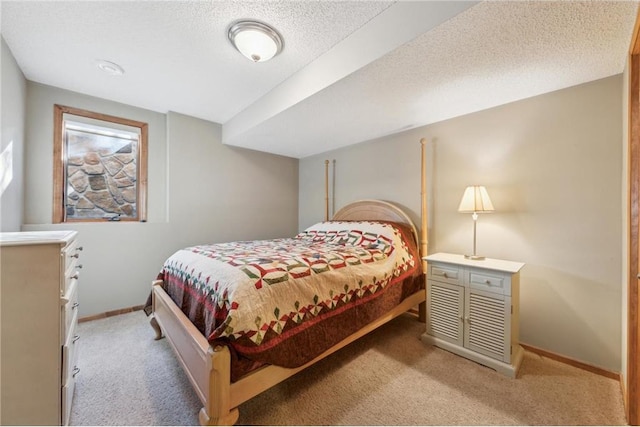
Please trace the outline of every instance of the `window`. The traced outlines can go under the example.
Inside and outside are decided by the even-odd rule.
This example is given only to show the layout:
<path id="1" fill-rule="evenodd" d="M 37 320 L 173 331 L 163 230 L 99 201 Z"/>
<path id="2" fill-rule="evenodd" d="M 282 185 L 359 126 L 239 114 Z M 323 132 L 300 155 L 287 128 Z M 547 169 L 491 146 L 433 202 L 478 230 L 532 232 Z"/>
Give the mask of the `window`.
<path id="1" fill-rule="evenodd" d="M 59 105 L 54 105 L 54 156 L 53 223 L 92 221 L 146 221 L 147 154 L 147 124 L 139 122 Z"/>

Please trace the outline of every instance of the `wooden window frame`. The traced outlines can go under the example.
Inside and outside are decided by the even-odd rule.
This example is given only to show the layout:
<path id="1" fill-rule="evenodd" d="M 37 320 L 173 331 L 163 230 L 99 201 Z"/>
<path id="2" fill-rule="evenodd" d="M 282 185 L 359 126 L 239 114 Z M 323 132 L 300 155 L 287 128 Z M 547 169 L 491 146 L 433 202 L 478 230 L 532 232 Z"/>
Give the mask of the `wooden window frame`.
<path id="1" fill-rule="evenodd" d="M 64 119 L 64 114 L 68 114 L 133 127 L 140 129 L 140 137 L 137 154 L 137 183 L 136 217 L 122 217 L 119 221 L 138 221 L 145 222 L 147 218 L 147 183 L 148 127 L 147 123 L 71 107 L 55 104 L 54 109 L 54 150 L 53 179 L 53 212 L 52 223 L 91 222 L 107 222 L 108 220 L 100 218 L 79 218 L 67 219 L 66 214 L 66 208 L 64 203 L 66 199 L 66 185 L 65 174 L 67 157 L 64 136 L 65 130 L 63 125 Z"/>
<path id="2" fill-rule="evenodd" d="M 628 57 L 629 74 L 628 125 L 629 152 L 628 156 L 629 180 L 628 190 L 629 204 L 629 247 L 627 295 L 627 358 L 626 383 L 623 387 L 627 422 L 631 425 L 639 425 L 640 421 L 640 293 L 639 289 L 640 279 L 640 134 L 640 10 L 636 16 L 636 20 Z"/>

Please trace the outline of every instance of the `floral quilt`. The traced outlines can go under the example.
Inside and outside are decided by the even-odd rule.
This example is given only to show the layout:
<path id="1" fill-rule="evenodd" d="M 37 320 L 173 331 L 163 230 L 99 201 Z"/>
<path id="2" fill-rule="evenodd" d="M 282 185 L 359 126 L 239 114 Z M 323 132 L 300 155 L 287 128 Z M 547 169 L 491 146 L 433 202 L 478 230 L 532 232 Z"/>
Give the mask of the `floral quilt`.
<path id="1" fill-rule="evenodd" d="M 394 223 L 360 221 L 356 222 L 323 222 L 310 227 L 293 238 L 236 242 L 195 246 L 180 250 L 167 259 L 159 276 L 169 294 L 210 342 L 224 342 L 231 346 L 238 356 L 260 362 L 292 367 L 302 365 L 365 324 L 373 320 L 419 288 L 420 264 L 415 244 L 408 230 Z M 382 298 L 387 292 L 394 296 L 391 304 Z M 366 304 L 378 301 L 379 308 L 372 309 Z M 319 326 L 328 323 L 329 329 Z"/>

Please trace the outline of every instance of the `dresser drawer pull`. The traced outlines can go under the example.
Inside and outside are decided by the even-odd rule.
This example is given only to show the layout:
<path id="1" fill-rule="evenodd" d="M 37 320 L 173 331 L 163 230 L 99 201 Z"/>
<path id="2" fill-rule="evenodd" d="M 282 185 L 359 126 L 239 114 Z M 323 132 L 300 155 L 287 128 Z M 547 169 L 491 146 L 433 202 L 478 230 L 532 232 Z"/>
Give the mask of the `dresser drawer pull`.
<path id="1" fill-rule="evenodd" d="M 491 285 L 492 284 L 490 280 L 488 279 L 486 280 L 485 281 L 485 282 L 487 285 Z"/>
<path id="2" fill-rule="evenodd" d="M 72 340 L 72 344 L 73 343 L 77 342 L 80 338 L 80 336 L 79 335 L 75 335 Z"/>
<path id="3" fill-rule="evenodd" d="M 442 274 L 444 278 L 448 278 L 448 274 L 445 272 Z"/>
<path id="4" fill-rule="evenodd" d="M 72 277 L 71 275 L 71 279 L 78 279 L 79 277 L 79 272 L 76 272 Z"/>
<path id="5" fill-rule="evenodd" d="M 76 248 L 76 251 L 83 251 L 83 247 L 81 246 L 80 246 Z"/>
<path id="6" fill-rule="evenodd" d="M 84 267 L 82 266 L 84 265 L 80 264 L 79 265 L 78 264 L 76 268 L 81 269 Z"/>
<path id="7" fill-rule="evenodd" d="M 79 254 L 78 255 L 77 253 L 72 255 L 69 257 L 74 258 L 79 258 Z"/>
<path id="8" fill-rule="evenodd" d="M 72 307 L 72 310 L 77 308 L 79 305 L 79 304 L 80 303 L 76 302 L 72 305 L 71 309 Z"/>
<path id="9" fill-rule="evenodd" d="M 79 368 L 76 366 L 73 371 L 72 377 L 75 378 L 78 373 L 80 372 L 80 368 Z"/>

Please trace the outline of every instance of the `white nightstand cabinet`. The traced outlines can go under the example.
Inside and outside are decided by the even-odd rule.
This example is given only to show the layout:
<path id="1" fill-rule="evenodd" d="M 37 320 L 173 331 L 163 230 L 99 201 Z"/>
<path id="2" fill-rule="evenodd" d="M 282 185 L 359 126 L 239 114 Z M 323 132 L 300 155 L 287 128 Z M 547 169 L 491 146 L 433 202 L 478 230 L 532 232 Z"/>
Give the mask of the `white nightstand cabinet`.
<path id="1" fill-rule="evenodd" d="M 79 340 L 77 333 L 79 260 L 81 248 L 76 231 L 42 231 L 30 232 L 0 233 L 0 318 L 1 322 L 0 371 L 0 425 L 68 425 L 76 378 Z"/>
<path id="2" fill-rule="evenodd" d="M 519 343 L 519 271 L 525 264 L 494 259 L 470 260 L 461 255 L 438 253 L 423 258 L 428 261 L 427 280 L 427 330 L 421 339 L 426 343 L 432 344 L 492 368 L 508 376 L 515 378 L 523 356 L 523 351 Z"/>

